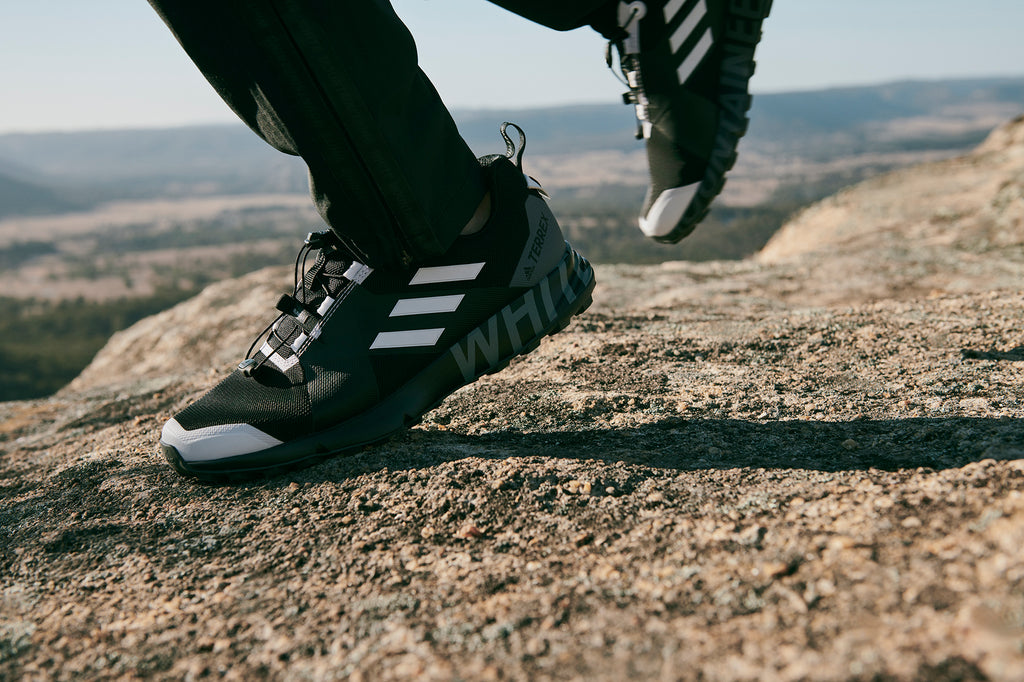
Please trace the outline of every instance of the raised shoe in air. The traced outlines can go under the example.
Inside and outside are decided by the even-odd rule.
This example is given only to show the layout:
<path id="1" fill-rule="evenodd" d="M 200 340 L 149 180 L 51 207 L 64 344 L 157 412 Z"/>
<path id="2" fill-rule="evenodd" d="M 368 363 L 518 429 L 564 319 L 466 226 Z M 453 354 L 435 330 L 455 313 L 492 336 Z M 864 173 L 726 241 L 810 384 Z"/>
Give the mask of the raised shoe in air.
<path id="1" fill-rule="evenodd" d="M 666 2 L 638 1 L 618 3 L 619 35 L 608 44 L 607 61 L 611 67 L 613 47 L 619 54 L 619 67 L 629 88 L 623 100 L 635 106 L 638 123 L 637 137 L 646 141 L 651 182 L 639 218 L 639 227 L 644 234 L 660 242 L 675 243 L 691 232 L 707 213 L 712 200 L 722 191 L 726 172 L 735 164 L 738 141 L 746 132 L 751 101 L 748 85 L 755 68 L 754 53 L 761 36 L 761 27 L 771 8 L 772 0 L 671 0 Z"/>

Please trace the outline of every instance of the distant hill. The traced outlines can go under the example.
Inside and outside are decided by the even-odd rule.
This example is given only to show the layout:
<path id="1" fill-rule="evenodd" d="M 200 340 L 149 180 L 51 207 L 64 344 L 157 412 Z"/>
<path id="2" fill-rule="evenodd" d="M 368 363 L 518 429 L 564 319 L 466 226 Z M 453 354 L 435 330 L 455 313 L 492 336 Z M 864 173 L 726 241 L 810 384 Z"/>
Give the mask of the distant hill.
<path id="1" fill-rule="evenodd" d="M 992 127 L 1024 110 L 1024 77 L 898 82 L 879 85 L 755 95 L 751 113 L 751 121 L 744 146 L 805 150 L 825 146 L 824 153 L 838 154 L 873 147 L 878 151 L 892 149 L 891 135 L 882 132 L 900 122 L 907 135 L 930 145 L 961 144 L 968 148 L 980 142 Z M 512 119 L 528 132 L 532 153 L 557 154 L 605 150 L 633 150 L 637 144 L 632 135 L 635 125 L 631 107 L 615 104 L 512 111 L 492 110 L 454 112 L 464 136 L 475 150 L 494 148 L 497 122 Z M 840 133 L 861 144 L 832 147 Z M 920 125 L 915 135 L 911 123 Z M 934 119 L 932 127 L 926 124 L 927 119 Z"/>
<path id="2" fill-rule="evenodd" d="M 1019 108 L 1024 107 L 1024 77 L 929 81 L 907 81 L 871 86 L 836 88 L 812 91 L 759 95 L 755 97 L 753 110 L 759 134 L 776 126 L 789 138 L 796 126 L 804 131 L 833 132 L 866 124 L 946 113 L 954 114 L 958 111 L 966 115 L 972 108 L 996 104 L 1008 104 Z"/>
<path id="3" fill-rule="evenodd" d="M 56 190 L 12 177 L 0 170 L 0 218 L 10 215 L 31 215 L 63 212 L 83 207 L 82 205 L 61 196 Z"/>
<path id="4" fill-rule="evenodd" d="M 845 88 L 755 96 L 752 109 L 751 123 L 746 142 L 764 153 L 798 154 L 820 159 L 875 152 L 916 151 L 931 149 L 968 149 L 980 143 L 994 126 L 1024 111 L 1024 77 L 937 81 L 908 81 L 876 86 Z"/>
<path id="5" fill-rule="evenodd" d="M 143 198 L 189 194 L 229 193 L 267 193 L 287 191 L 305 191 L 306 173 L 301 160 L 282 154 L 271 148 L 240 123 L 175 128 L 0 135 L 0 156 L 33 172 L 66 183 L 76 183 L 83 194 L 95 198 Z"/>
<path id="6" fill-rule="evenodd" d="M 71 203 L 128 198 L 178 197 L 187 195 L 306 191 L 306 172 L 301 160 L 274 151 L 240 123 L 155 130 L 128 130 L 0 135 L 0 171 L 14 181 L 60 184 L 62 197 Z M 742 165 L 758 155 L 805 159 L 818 162 L 858 154 L 937 150 L 964 151 L 980 142 L 994 126 L 1024 110 L 1024 77 L 895 83 L 871 86 L 755 96 L 749 133 L 743 143 Z M 527 131 L 531 156 L 582 155 L 602 151 L 642 154 L 643 146 L 633 138 L 635 123 L 631 107 L 609 104 L 518 110 L 454 111 L 454 115 L 468 143 L 479 154 L 503 151 L 497 128 L 502 120 L 514 120 Z M 645 179 L 643 171 L 632 172 L 631 184 L 641 185 Z M 9 214 L 20 203 L 9 203 L 1 211 Z"/>

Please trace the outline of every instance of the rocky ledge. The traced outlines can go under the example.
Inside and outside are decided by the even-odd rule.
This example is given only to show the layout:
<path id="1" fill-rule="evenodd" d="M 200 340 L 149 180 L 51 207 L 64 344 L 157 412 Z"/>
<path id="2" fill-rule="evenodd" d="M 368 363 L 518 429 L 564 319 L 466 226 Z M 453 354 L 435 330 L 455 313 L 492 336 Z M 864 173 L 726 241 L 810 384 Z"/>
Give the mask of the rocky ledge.
<path id="1" fill-rule="evenodd" d="M 383 445 L 291 475 L 243 485 L 213 487 L 179 479 L 161 459 L 154 445 L 161 423 L 236 363 L 289 276 L 274 269 L 210 287 L 200 296 L 117 335 L 75 383 L 50 400 L 0 404 L 0 678 L 423 679 L 1018 680 L 1024 663 L 1024 120 L 998 129 L 975 154 L 874 179 L 803 212 L 754 261 L 599 267 L 596 304 L 578 322 L 502 372 L 459 391 L 415 428 Z"/>

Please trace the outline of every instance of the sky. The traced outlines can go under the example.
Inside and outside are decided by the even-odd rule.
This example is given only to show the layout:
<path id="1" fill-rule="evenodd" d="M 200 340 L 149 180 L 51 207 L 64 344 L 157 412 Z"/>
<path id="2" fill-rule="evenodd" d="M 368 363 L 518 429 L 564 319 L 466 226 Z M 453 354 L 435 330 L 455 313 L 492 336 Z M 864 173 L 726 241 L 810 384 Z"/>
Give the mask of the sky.
<path id="1" fill-rule="evenodd" d="M 154 127 L 233 121 L 233 115 L 216 96 L 145 0 L 20 0 L 0 5 L 0 133 L 36 131 Z M 1009 0 L 776 0 L 757 54 L 758 69 L 751 88 L 762 93 L 881 83 L 895 80 L 1011 75 L 1024 75 L 1024 1 Z M 622 87 L 603 64 L 604 40 L 587 28 L 563 34 L 532 24 L 482 0 L 394 0 L 394 7 L 416 37 L 421 64 L 450 108 L 503 109 L 619 101 Z"/>

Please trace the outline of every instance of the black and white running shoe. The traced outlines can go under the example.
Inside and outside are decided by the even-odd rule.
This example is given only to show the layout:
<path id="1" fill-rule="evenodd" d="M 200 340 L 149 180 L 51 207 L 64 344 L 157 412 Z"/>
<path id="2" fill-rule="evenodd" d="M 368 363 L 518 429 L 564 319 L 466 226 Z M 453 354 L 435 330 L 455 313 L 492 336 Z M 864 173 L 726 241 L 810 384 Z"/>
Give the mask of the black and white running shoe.
<path id="1" fill-rule="evenodd" d="M 481 158 L 494 206 L 489 222 L 477 233 L 459 238 L 445 255 L 409 271 L 379 271 L 353 260 L 331 231 L 310 235 L 297 260 L 295 292 L 279 299 L 280 317 L 252 344 L 267 339 L 219 385 L 165 423 L 160 441 L 165 457 L 180 474 L 211 480 L 246 477 L 298 468 L 377 442 L 411 425 L 458 388 L 506 366 L 513 357 L 536 348 L 543 336 L 559 331 L 590 304 L 595 281 L 592 266 L 566 243 L 538 185 L 521 171 L 522 146 L 513 164 L 514 146 L 502 127 L 510 155 Z"/>
<path id="2" fill-rule="evenodd" d="M 746 133 L 751 98 L 747 87 L 755 68 L 754 53 L 761 36 L 761 27 L 771 8 L 771 0 L 638 0 L 618 3 L 619 36 L 609 43 L 606 58 L 612 68 L 612 47 L 618 51 L 619 66 L 629 90 L 624 96 L 626 103 L 635 105 L 638 122 L 638 138 L 646 139 L 651 183 L 639 219 L 640 231 L 658 241 L 674 244 L 691 232 L 704 216 L 725 183 L 725 173 L 734 165 L 739 139 Z"/>

